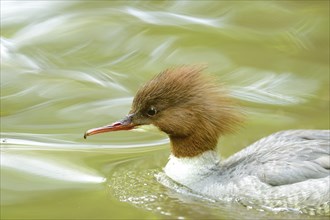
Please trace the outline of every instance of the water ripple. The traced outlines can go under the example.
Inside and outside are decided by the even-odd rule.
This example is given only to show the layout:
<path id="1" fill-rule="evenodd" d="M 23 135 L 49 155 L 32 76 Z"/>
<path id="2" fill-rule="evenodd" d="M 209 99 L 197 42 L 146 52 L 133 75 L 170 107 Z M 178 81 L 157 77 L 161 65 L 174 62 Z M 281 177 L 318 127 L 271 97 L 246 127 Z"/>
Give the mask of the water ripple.
<path id="1" fill-rule="evenodd" d="M 229 74 L 231 78 L 232 77 L 243 78 L 238 75 L 246 75 L 247 72 L 259 72 L 259 74 L 254 74 L 244 78 L 245 80 L 240 81 L 240 85 L 232 86 L 230 87 L 231 91 L 231 95 L 239 99 L 248 101 L 252 102 L 268 104 L 279 105 L 294 105 L 303 103 L 307 101 L 311 96 L 315 95 L 317 88 L 318 90 L 319 85 L 318 81 L 311 79 L 306 79 L 296 76 L 292 73 L 283 73 L 279 74 L 271 71 L 267 72 L 260 71 L 253 69 L 249 69 L 243 68 L 235 71 Z"/>
<path id="2" fill-rule="evenodd" d="M 219 28 L 223 26 L 223 24 L 222 19 L 218 18 L 219 19 L 214 19 L 202 18 L 185 15 L 168 12 L 160 11 L 153 11 L 139 10 L 135 8 L 130 8 L 128 7 L 124 10 L 129 14 L 140 19 L 141 20 L 147 23 L 159 25 L 167 25 L 171 26 L 175 25 L 176 26 L 194 24 L 215 27 Z"/>
<path id="3" fill-rule="evenodd" d="M 29 133 L 1 133 L 1 137 L 0 141 L 1 145 L 1 151 L 10 151 L 14 149 L 27 150 L 49 150 L 72 151 L 90 151 L 116 149 L 118 150 L 123 149 L 129 149 L 130 151 L 134 151 L 134 148 L 142 148 L 136 151 L 152 151 L 161 148 L 169 143 L 168 137 L 162 139 L 147 141 L 144 140 L 142 143 L 131 142 L 111 143 L 107 144 L 91 143 L 80 143 L 72 141 L 68 141 L 63 138 L 59 134 L 55 135 L 37 134 Z M 113 153 L 118 153 L 118 151 L 113 151 Z"/>
<path id="4" fill-rule="evenodd" d="M 68 182 L 91 183 L 100 183 L 105 182 L 105 177 L 103 177 L 94 170 L 80 167 L 73 163 L 66 161 L 58 161 L 49 159 L 47 160 L 39 158 L 41 156 L 35 157 L 29 156 L 9 153 L 1 151 L 1 159 L 0 163 L 2 168 L 10 168 L 31 174 L 59 180 Z"/>

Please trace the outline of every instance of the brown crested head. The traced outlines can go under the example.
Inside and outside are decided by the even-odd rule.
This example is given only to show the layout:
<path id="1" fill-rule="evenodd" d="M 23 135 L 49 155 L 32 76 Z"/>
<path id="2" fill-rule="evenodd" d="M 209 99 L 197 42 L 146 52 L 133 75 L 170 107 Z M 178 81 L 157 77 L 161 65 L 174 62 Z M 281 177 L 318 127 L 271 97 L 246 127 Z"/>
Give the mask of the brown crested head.
<path id="1" fill-rule="evenodd" d="M 155 76 L 155 77 L 139 89 L 134 99 L 130 113 L 133 124 L 137 125 L 152 124 L 169 135 L 172 146 L 172 153 L 178 157 L 188 157 L 195 156 L 207 150 L 214 150 L 220 135 L 233 131 L 235 127 L 242 120 L 241 115 L 238 111 L 236 106 L 223 87 L 219 85 L 213 77 L 201 73 L 207 67 L 198 65 L 193 66 L 184 66 L 168 69 Z"/>
<path id="2" fill-rule="evenodd" d="M 106 126 L 91 129 L 86 132 L 84 137 L 105 132 L 123 130 L 130 130 L 137 126 L 142 125 L 153 124 L 161 130 L 169 135 L 171 141 L 172 153 L 177 157 L 191 157 L 196 156 L 206 151 L 215 149 L 220 135 L 233 131 L 236 125 L 240 123 L 242 118 L 234 102 L 228 95 L 223 86 L 219 85 L 213 77 L 202 73 L 202 71 L 207 67 L 199 65 L 184 66 L 168 69 L 157 75 L 143 86 L 138 91 L 134 99 L 130 113 L 122 120 Z"/>

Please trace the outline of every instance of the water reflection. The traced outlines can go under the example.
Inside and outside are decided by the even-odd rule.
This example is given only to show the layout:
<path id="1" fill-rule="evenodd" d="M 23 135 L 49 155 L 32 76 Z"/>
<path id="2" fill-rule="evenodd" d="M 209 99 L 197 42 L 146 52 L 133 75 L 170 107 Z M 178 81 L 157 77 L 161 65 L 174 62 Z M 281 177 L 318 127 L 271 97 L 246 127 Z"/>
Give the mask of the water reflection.
<path id="1" fill-rule="evenodd" d="M 222 19 L 213 19 L 201 18 L 190 16 L 179 14 L 169 12 L 155 11 L 151 11 L 139 10 L 136 8 L 126 8 L 127 13 L 136 17 L 147 23 L 158 25 L 168 25 L 172 26 L 175 25 L 182 26 L 191 24 L 196 24 L 206 26 L 219 27 L 223 26 L 221 20 Z"/>
<path id="2" fill-rule="evenodd" d="M 61 136 L 62 135 L 40 135 L 36 137 L 35 134 L 30 134 L 26 133 L 24 134 L 20 134 L 2 133 L 2 137 L 7 137 L 0 139 L 1 143 L 1 153 L 7 151 L 17 150 L 18 149 L 22 151 L 33 150 L 41 150 L 39 151 L 48 150 L 75 151 L 94 151 L 98 149 L 123 149 L 127 148 L 132 150 L 129 152 L 134 152 L 132 148 L 142 148 L 136 150 L 141 151 L 148 151 L 148 147 L 152 147 L 150 150 L 152 151 L 158 149 L 163 148 L 163 146 L 169 143 L 168 137 L 161 139 L 155 140 L 147 142 L 143 137 L 140 144 L 138 138 L 134 141 L 128 141 L 124 143 L 120 142 L 118 144 L 114 138 L 112 143 L 108 144 L 90 143 L 93 141 L 84 144 L 75 142 L 76 141 L 69 141 L 73 139 L 73 135 L 69 135 L 65 134 Z M 142 136 L 141 132 L 145 132 L 145 128 L 140 128 L 133 131 L 141 134 L 135 136 Z M 80 134 L 80 138 L 83 139 L 83 134 L 84 133 Z M 133 135 L 132 140 L 135 140 Z M 147 127 L 146 129 L 150 131 Z M 115 151 L 112 153 L 116 153 Z"/>
<path id="3" fill-rule="evenodd" d="M 15 41 L 7 39 L 3 37 L 0 38 L 1 45 L 1 49 L 2 65 L 4 65 L 8 67 L 15 67 L 15 69 L 21 68 L 23 69 L 36 70 L 40 70 L 41 68 L 37 62 L 33 59 L 19 52 Z"/>
<path id="4" fill-rule="evenodd" d="M 45 158 L 41 159 L 39 155 L 31 156 L 16 154 L 9 153 L 2 151 L 1 154 L 1 165 L 3 169 L 12 169 L 32 175 L 41 176 L 47 178 L 53 179 L 57 181 L 84 183 L 100 183 L 105 182 L 105 177 L 102 177 L 96 170 L 88 169 L 76 165 L 67 161 L 60 161 L 52 159 L 45 160 Z M 33 180 L 33 176 L 29 176 L 32 178 Z M 6 184 L 4 187 L 6 188 Z M 56 186 L 56 184 L 53 185 Z"/>
<path id="5" fill-rule="evenodd" d="M 243 78 L 243 75 L 248 72 L 252 72 L 256 73 L 256 74 L 244 79 L 238 83 L 241 85 L 231 86 L 231 94 L 235 97 L 239 99 L 252 102 L 276 105 L 295 105 L 300 104 L 306 102 L 311 97 L 316 95 L 314 95 L 319 86 L 319 82 L 314 79 L 298 77 L 291 73 L 282 73 L 266 72 L 254 69 L 246 68 L 241 68 L 243 69 L 238 69 L 233 72 L 229 73 L 231 79 L 236 78 Z"/>
<path id="6" fill-rule="evenodd" d="M 1 1 L 1 6 L 7 9 L 2 11 L 1 16 L 2 25 L 14 25 L 18 23 L 24 23 L 30 20 L 36 20 L 40 19 L 46 15 L 53 15 L 56 10 L 59 10 L 69 6 L 74 2 L 66 2 L 46 1 L 42 1 L 38 2 L 34 1 L 23 1 L 25 2 L 17 1 Z"/>
<path id="7" fill-rule="evenodd" d="M 258 1 L 151 1 L 1 1 L 1 198 L 1 218 L 59 219 L 76 218 L 174 218 L 222 218 L 251 219 L 266 218 L 293 219 L 310 217 L 297 215 L 271 214 L 234 205 L 220 204 L 197 197 L 166 181 L 157 182 L 155 175 L 160 174 L 169 154 L 168 138 L 158 131 L 147 128 L 125 133 L 106 134 L 84 140 L 83 133 L 89 128 L 107 124 L 122 118 L 129 110 L 133 95 L 139 86 L 160 71 L 171 66 L 203 62 L 209 64 L 208 71 L 227 84 L 232 95 L 242 102 L 250 121 L 237 137 L 224 137 L 220 144 L 226 155 L 230 155 L 257 139 L 277 130 L 296 128 L 328 128 L 329 94 L 329 17 L 328 2 Z M 122 205 L 121 201 L 131 205 Z"/>

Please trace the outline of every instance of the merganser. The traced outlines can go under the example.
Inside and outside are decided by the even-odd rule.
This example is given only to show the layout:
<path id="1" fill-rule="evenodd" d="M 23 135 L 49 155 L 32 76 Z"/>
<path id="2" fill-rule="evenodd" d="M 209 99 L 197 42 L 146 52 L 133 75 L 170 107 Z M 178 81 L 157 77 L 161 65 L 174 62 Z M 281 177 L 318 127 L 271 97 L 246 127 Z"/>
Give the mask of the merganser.
<path id="1" fill-rule="evenodd" d="M 160 73 L 138 90 L 129 113 L 124 119 L 109 125 L 88 130 L 83 137 L 100 133 L 123 130 L 130 130 L 138 126 L 153 124 L 169 136 L 171 147 L 171 154 L 168 162 L 164 169 L 165 174 L 174 181 L 185 186 L 198 193 L 217 200 L 226 200 L 237 201 L 246 205 L 268 207 L 274 210 L 296 210 L 313 214 L 329 214 L 330 196 L 330 148 L 329 144 L 330 136 L 330 130 L 292 130 L 277 132 L 256 142 L 225 160 L 221 160 L 217 150 L 217 142 L 221 135 L 234 131 L 234 127 L 242 122 L 242 115 L 237 106 L 222 86 L 217 85 L 212 77 L 203 74 L 204 66 L 194 65 L 196 66 L 184 66 L 168 69 Z"/>

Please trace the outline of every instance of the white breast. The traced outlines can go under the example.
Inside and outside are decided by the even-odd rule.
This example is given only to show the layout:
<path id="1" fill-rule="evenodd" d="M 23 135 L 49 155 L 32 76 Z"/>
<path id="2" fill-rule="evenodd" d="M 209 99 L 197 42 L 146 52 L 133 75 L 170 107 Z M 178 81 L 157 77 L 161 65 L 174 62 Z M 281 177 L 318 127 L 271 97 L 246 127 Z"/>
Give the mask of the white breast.
<path id="1" fill-rule="evenodd" d="M 167 164 L 164 169 L 166 175 L 175 181 L 190 188 L 195 188 L 198 183 L 202 182 L 205 178 L 214 173 L 213 169 L 219 166 L 220 160 L 219 156 L 216 151 L 207 151 L 200 155 L 192 158 L 184 157 L 186 158 L 179 158 L 171 155 Z"/>

